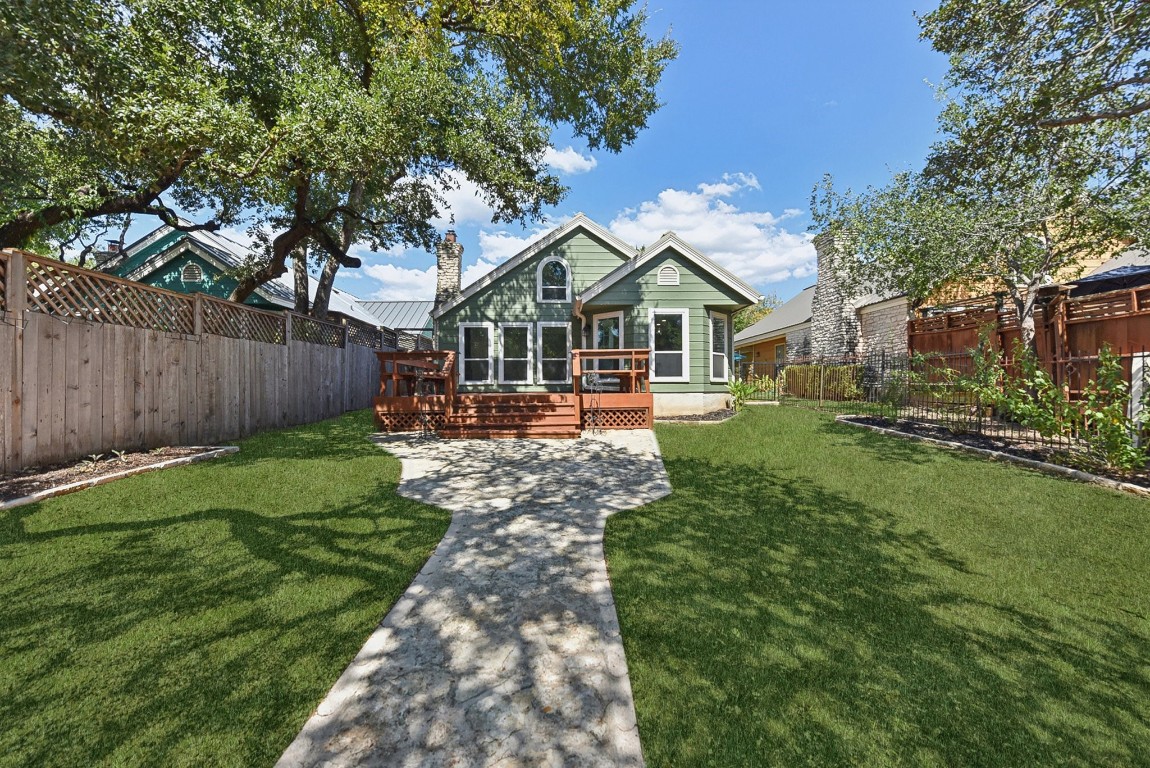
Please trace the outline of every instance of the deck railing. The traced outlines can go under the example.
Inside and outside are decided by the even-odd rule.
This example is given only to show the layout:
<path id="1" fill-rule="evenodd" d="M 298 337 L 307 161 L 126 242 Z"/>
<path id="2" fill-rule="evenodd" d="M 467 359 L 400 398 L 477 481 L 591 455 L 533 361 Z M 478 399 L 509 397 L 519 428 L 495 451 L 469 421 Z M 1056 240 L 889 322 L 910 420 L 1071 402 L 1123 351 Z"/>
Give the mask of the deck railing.
<path id="1" fill-rule="evenodd" d="M 572 378 L 575 395 L 582 394 L 584 373 L 596 374 L 600 381 L 610 378 L 619 380 L 617 392 L 631 394 L 649 394 L 649 369 L 650 349 L 589 350 L 590 349 L 572 351 Z"/>

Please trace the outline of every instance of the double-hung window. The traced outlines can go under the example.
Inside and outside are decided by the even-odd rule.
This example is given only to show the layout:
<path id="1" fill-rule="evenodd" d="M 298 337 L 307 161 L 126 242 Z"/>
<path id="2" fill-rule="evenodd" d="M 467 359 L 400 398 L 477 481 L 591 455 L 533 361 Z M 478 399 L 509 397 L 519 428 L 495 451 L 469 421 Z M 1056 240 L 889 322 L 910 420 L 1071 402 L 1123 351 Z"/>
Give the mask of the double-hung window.
<path id="1" fill-rule="evenodd" d="M 569 322 L 539 322 L 538 327 L 538 383 L 570 383 L 571 326 Z"/>
<path id="2" fill-rule="evenodd" d="M 728 321 L 727 316 L 719 313 L 710 312 L 711 335 L 711 362 L 710 381 L 715 382 L 728 382 L 728 358 L 727 354 L 728 332 Z"/>
<path id="3" fill-rule="evenodd" d="M 488 383 L 492 381 L 493 337 L 493 326 L 489 323 L 464 323 L 459 326 L 460 383 Z"/>
<path id="4" fill-rule="evenodd" d="M 650 381 L 655 382 L 681 382 L 685 383 L 690 381 L 689 359 L 689 311 L 685 309 L 672 309 L 650 308 L 649 313 L 649 337 L 652 356 Z"/>
<path id="5" fill-rule="evenodd" d="M 499 377 L 500 383 L 531 383 L 531 324 L 527 323 L 516 323 L 500 325 L 500 346 Z"/>

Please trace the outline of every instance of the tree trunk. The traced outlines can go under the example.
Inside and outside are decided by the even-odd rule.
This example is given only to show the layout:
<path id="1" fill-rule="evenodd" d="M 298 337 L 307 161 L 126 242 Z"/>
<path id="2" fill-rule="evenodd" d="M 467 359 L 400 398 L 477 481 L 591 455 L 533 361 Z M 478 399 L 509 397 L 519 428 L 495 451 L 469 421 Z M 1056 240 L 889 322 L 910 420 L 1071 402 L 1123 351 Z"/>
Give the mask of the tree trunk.
<path id="1" fill-rule="evenodd" d="M 295 312 L 306 315 L 309 311 L 310 296 L 309 279 L 307 269 L 307 245 L 300 243 L 293 252 L 294 291 L 295 295 Z"/>
<path id="2" fill-rule="evenodd" d="M 319 278 L 312 308 L 312 315 L 318 319 L 326 319 L 328 315 L 331 291 L 336 273 L 340 265 L 338 260 L 334 255 L 328 254 L 323 269 Z"/>
<path id="3" fill-rule="evenodd" d="M 335 254 L 329 253 L 318 281 L 312 309 L 313 316 L 319 319 L 326 319 L 329 309 L 331 292 L 336 274 L 342 262 Z M 339 244 L 345 254 L 354 242 L 358 231 L 357 219 L 344 213 Z M 357 212 L 362 205 L 365 189 L 363 182 L 358 180 L 352 183 L 348 196 L 348 208 Z"/>

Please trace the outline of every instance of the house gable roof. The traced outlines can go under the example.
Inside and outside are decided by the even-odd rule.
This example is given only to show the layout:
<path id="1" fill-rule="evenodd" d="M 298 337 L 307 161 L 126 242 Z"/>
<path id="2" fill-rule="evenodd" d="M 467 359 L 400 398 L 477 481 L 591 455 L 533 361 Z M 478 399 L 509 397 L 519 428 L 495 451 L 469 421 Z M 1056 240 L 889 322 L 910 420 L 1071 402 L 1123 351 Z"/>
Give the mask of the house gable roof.
<path id="1" fill-rule="evenodd" d="M 360 300 L 359 306 L 376 318 L 376 323 L 391 329 L 404 330 L 426 330 L 432 327 L 430 315 L 435 303 L 430 300 L 384 301 L 366 301 Z"/>
<path id="2" fill-rule="evenodd" d="M 437 319 L 447 312 L 459 306 L 476 294 L 493 284 L 542 251 L 575 230 L 581 229 L 607 244 L 613 250 L 624 259 L 631 259 L 637 251 L 581 212 L 566 223 L 548 233 L 493 270 L 463 289 L 458 297 L 432 312 L 432 317 Z"/>
<path id="3" fill-rule="evenodd" d="M 755 289 L 728 271 L 705 256 L 684 241 L 675 232 L 668 232 L 641 253 L 605 276 L 576 297 L 576 309 L 593 300 L 607 289 L 638 270 L 668 249 L 672 249 L 702 269 L 753 304 L 758 302 L 762 297 Z"/>
<path id="4" fill-rule="evenodd" d="M 222 272 L 243 267 L 246 254 L 242 246 L 220 235 L 204 230 L 180 232 L 167 225 L 163 225 L 125 248 L 122 259 L 104 268 L 129 267 L 120 274 L 127 279 L 138 280 L 150 274 L 183 253 L 190 250 Z M 294 295 L 290 289 L 278 281 L 273 280 L 256 288 L 255 293 L 269 303 L 288 308 L 294 307 Z M 132 263 L 135 257 L 173 234 L 183 235 L 169 244 L 147 255 L 137 263 Z"/>
<path id="5" fill-rule="evenodd" d="M 753 343 L 779 335 L 781 331 L 810 322 L 812 315 L 811 309 L 815 286 L 810 286 L 760 320 L 736 334 L 734 338 L 735 345 L 744 345 Z"/>

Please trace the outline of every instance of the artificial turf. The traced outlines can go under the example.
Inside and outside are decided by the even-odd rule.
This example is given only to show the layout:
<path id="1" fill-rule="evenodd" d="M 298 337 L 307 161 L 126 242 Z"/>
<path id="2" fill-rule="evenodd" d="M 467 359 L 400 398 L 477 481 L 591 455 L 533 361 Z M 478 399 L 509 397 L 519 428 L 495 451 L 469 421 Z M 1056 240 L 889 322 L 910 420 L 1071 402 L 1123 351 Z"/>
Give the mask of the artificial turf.
<path id="1" fill-rule="evenodd" d="M 327 422 L 259 435 L 241 442 L 239 454 L 196 465 L 141 475 L 53 500 L 0 512 L 0 765 L 271 766 L 427 558 L 448 527 L 449 513 L 397 497 L 398 461 L 367 441 L 372 421 L 365 411 Z"/>
<path id="2" fill-rule="evenodd" d="M 867 765 L 1150 765 L 1150 501 L 861 430 L 813 412 L 781 407 L 748 409 L 723 426 L 665 425 L 656 430 L 675 493 L 657 503 L 616 515 L 608 521 L 606 546 L 645 755 L 650 766 Z"/>

